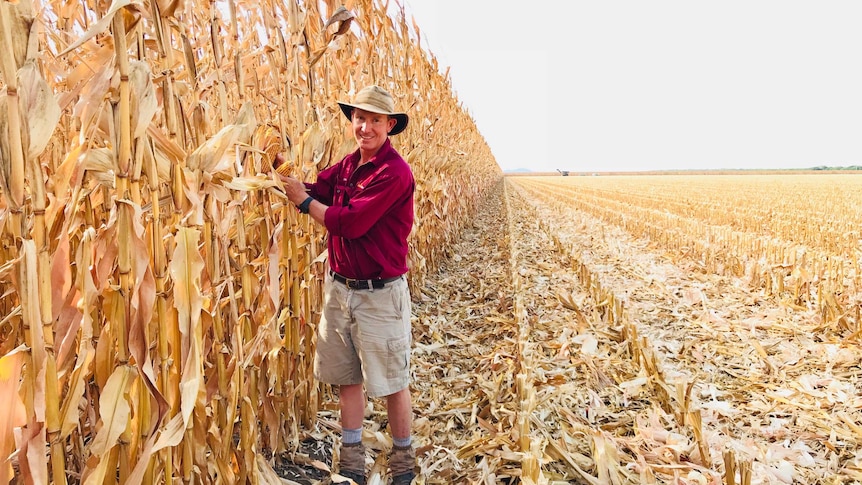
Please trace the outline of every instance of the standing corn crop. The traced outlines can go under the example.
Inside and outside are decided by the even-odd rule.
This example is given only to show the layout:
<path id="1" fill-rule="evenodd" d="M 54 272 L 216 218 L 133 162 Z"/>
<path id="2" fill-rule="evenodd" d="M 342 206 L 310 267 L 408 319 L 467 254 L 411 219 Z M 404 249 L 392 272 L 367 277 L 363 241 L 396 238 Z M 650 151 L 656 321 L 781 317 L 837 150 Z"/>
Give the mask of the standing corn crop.
<path id="1" fill-rule="evenodd" d="M 420 121 L 400 142 L 422 185 L 417 193 L 417 231 L 413 234 L 411 285 L 419 285 L 447 239 L 460 228 L 482 191 L 500 175 L 489 150 L 436 66 L 413 37 L 402 14 L 397 22 L 376 2 L 209 2 L 119 0 L 107 2 L 0 2 L 2 89 L 0 96 L 0 304 L 0 352 L 13 377 L 0 383 L 12 405 L 0 421 L 0 484 L 9 481 L 5 469 L 44 483 L 166 483 L 175 481 L 260 483 L 265 481 L 263 450 L 276 453 L 297 448 L 301 428 L 312 426 L 325 393 L 310 375 L 320 293 L 322 232 L 285 205 L 270 164 L 274 152 L 284 152 L 294 173 L 310 179 L 349 148 L 338 113 L 328 108 L 356 87 L 370 82 L 409 86 L 401 95 Z M 455 190 L 461 194 L 445 221 L 433 209 Z M 18 450 L 12 463 L 6 459 L 9 450 Z"/>

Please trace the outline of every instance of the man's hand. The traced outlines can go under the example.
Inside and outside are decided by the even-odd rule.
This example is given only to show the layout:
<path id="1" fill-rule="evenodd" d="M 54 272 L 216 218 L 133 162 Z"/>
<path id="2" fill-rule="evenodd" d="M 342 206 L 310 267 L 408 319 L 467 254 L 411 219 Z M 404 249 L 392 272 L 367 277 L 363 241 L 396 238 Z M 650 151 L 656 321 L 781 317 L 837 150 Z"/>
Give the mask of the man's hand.
<path id="1" fill-rule="evenodd" d="M 285 194 L 292 203 L 297 206 L 303 202 L 308 196 L 307 190 L 305 184 L 294 177 L 281 175 L 279 174 L 279 179 L 283 182 L 285 190 Z"/>

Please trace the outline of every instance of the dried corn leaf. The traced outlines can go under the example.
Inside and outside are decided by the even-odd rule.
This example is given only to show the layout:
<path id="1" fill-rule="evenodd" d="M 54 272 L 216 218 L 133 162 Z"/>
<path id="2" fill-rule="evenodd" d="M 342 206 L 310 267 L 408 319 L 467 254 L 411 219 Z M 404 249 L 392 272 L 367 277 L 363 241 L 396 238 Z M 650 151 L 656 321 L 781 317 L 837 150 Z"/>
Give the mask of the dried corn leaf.
<path id="1" fill-rule="evenodd" d="M 19 92 L 22 110 L 27 120 L 29 146 L 28 157 L 33 160 L 44 151 L 60 118 L 61 111 L 53 93 L 45 80 L 39 72 L 34 61 L 27 61 L 18 72 L 19 80 Z"/>
<path id="2" fill-rule="evenodd" d="M 4 53 L 0 55 L 3 60 L 0 64 L 0 74 L 7 80 L 16 75 L 16 71 L 22 66 L 29 57 L 28 52 L 31 48 L 31 42 L 36 41 L 36 36 L 31 33 L 33 23 L 32 2 L 28 0 L 20 0 L 16 2 L 0 2 L 0 33 L 3 37 Z"/>
<path id="3" fill-rule="evenodd" d="M 113 151 L 109 148 L 93 148 L 84 153 L 81 164 L 86 173 L 100 184 L 109 188 L 113 188 L 115 182 L 117 167 Z"/>
<path id="4" fill-rule="evenodd" d="M 134 370 L 126 365 L 116 368 L 107 381 L 101 393 L 99 409 L 101 425 L 100 431 L 96 435 L 90 449 L 95 456 L 101 457 L 116 444 L 119 437 L 125 430 L 130 416 L 131 408 L 128 394 L 135 376 Z"/>
<path id="5" fill-rule="evenodd" d="M 130 110 L 133 116 L 130 124 L 131 130 L 131 134 L 133 139 L 139 138 L 144 135 L 158 111 L 158 101 L 155 89 L 152 82 L 152 74 L 148 63 L 132 60 L 129 65 L 130 69 L 129 78 L 130 90 L 131 94 L 130 98 L 131 104 Z"/>
<path id="6" fill-rule="evenodd" d="M 181 394 L 181 413 L 186 424 L 190 422 L 192 412 L 198 401 L 199 394 L 203 389 L 203 365 L 201 351 L 202 340 L 201 315 L 203 303 L 201 296 L 201 275 L 204 265 L 198 246 L 200 238 L 200 231 L 189 228 L 181 228 L 177 235 L 177 244 L 170 265 L 170 272 L 174 282 L 174 301 L 179 321 L 179 329 L 182 335 L 182 375 L 180 384 Z"/>
<path id="7" fill-rule="evenodd" d="M 74 42 L 59 53 L 59 56 L 63 56 L 80 46 L 97 35 L 106 31 L 109 27 L 115 15 L 123 9 L 128 7 L 134 10 L 144 9 L 142 3 L 138 0 L 113 0 L 105 15 L 95 23 L 80 37 Z"/>
<path id="8" fill-rule="evenodd" d="M 240 110 L 234 123 L 223 128 L 211 138 L 205 142 L 188 156 L 188 167 L 192 170 L 202 170 L 206 173 L 212 173 L 226 170 L 231 167 L 230 162 L 234 160 L 233 151 L 237 144 L 247 144 L 257 126 L 251 103 L 246 103 Z"/>
<path id="9" fill-rule="evenodd" d="M 263 175 L 255 175 L 257 176 L 245 177 L 233 177 L 230 181 L 225 183 L 224 186 L 232 190 L 245 191 L 255 191 L 277 186 L 278 185 L 275 181 L 268 177 Z"/>
<path id="10" fill-rule="evenodd" d="M 24 363 L 24 347 L 20 346 L 0 358 L 0 398 L 4 404 L 0 413 L 0 483 L 5 484 L 10 483 L 14 476 L 12 465 L 9 457 L 15 448 L 13 430 L 26 422 L 25 408 L 19 393 L 21 370 Z"/>

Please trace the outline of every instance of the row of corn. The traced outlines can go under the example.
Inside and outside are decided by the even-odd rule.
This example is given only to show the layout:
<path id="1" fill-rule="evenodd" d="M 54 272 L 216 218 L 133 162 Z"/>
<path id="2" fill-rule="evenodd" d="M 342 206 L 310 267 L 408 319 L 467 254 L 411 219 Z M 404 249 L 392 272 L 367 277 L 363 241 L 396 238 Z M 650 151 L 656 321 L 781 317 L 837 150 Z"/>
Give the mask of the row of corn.
<path id="1" fill-rule="evenodd" d="M 578 467 L 574 459 L 569 460 L 580 478 L 590 483 L 662 483 L 670 475 L 689 478 L 695 484 L 712 474 L 714 478 L 722 477 L 725 485 L 751 484 L 750 462 L 739 459 L 732 450 L 724 450 L 724 474 L 711 471 L 718 468 L 711 454 L 701 421 L 701 411 L 692 404 L 693 381 L 687 381 L 677 372 L 671 377 L 653 342 L 638 331 L 639 324 L 625 305 L 625 298 L 618 295 L 616 290 L 603 283 L 604 271 L 583 260 L 581 254 L 553 223 L 544 218 L 533 208 L 528 208 L 540 231 L 546 234 L 561 262 L 567 265 L 580 286 L 588 305 L 579 304 L 565 295 L 557 295 L 563 306 L 575 312 L 583 328 L 574 340 L 587 338 L 592 331 L 616 341 L 620 348 L 616 356 L 626 362 L 617 362 L 617 369 L 605 368 L 594 370 L 607 379 L 613 378 L 620 394 L 625 395 L 627 386 L 644 387 L 643 393 L 654 412 L 673 422 L 665 425 L 686 438 L 677 442 L 681 455 L 688 454 L 688 458 L 659 456 L 657 450 L 648 448 L 648 440 L 644 437 L 641 449 L 629 449 L 621 437 L 640 430 L 627 415 L 640 412 L 637 405 L 621 403 L 616 423 L 585 426 L 584 414 L 589 421 L 590 406 L 567 413 L 561 411 L 558 418 L 576 435 L 583 432 L 589 443 L 592 473 Z M 536 179 L 518 178 L 510 184 L 510 190 L 526 200 L 539 200 L 554 206 L 553 212 L 572 210 L 569 201 L 550 191 L 539 196 L 530 190 L 538 186 Z M 558 444 L 558 454 L 577 453 Z M 582 348 L 582 357 L 588 362 L 592 351 Z M 598 366 L 604 356 L 595 355 Z M 632 461 L 638 461 L 638 466 L 631 466 Z M 560 439 L 564 445 L 568 440 Z"/>
<path id="2" fill-rule="evenodd" d="M 651 188 L 658 185 L 682 199 L 739 199 L 732 189 L 753 181 L 745 178 L 712 193 L 716 178 L 608 177 L 604 180 L 508 178 L 528 199 L 536 202 L 536 217 L 556 242 L 557 252 L 570 255 L 583 284 L 590 288 L 600 280 L 608 295 L 591 293 L 599 308 L 621 308 L 608 314 L 623 317 L 608 320 L 610 332 L 618 332 L 627 354 L 641 369 L 640 375 L 616 383 L 618 387 L 658 411 L 650 418 L 638 413 L 635 423 L 625 422 L 638 400 L 628 399 L 617 423 L 615 445 L 631 466 L 641 470 L 642 460 L 652 472 L 678 473 L 688 468 L 673 465 L 674 461 L 695 464 L 689 480 L 708 468 L 715 478 L 722 464 L 724 483 L 743 483 L 753 479 L 776 484 L 827 476 L 836 481 L 860 476 L 854 431 L 859 429 L 855 371 L 859 359 L 852 334 L 840 339 L 835 334 L 845 334 L 852 313 L 843 320 L 826 318 L 816 306 L 793 305 L 790 292 L 774 293 L 764 286 L 748 287 L 738 275 L 723 270 L 721 259 L 734 254 L 749 261 L 744 247 L 729 246 L 710 266 L 693 247 L 700 229 L 681 220 L 676 237 L 662 238 L 657 231 L 638 231 L 637 226 L 653 224 L 664 213 L 673 214 L 673 204 L 646 204 L 645 200 L 662 201 Z M 597 186 L 606 197 L 589 206 L 579 203 Z M 852 303 L 855 294 L 844 288 L 843 297 Z M 746 212 L 746 207 L 732 206 L 727 211 Z M 616 199 L 630 200 L 626 211 Z M 749 214 L 762 210 L 757 204 L 748 209 Z M 801 450 L 782 455 L 781 449 Z M 686 236 L 689 244 L 676 245 Z M 612 208 L 603 211 L 602 201 Z M 687 235 L 680 228 L 693 229 Z M 709 217 L 701 225 L 709 226 Z"/>
<path id="3" fill-rule="evenodd" d="M 303 428 L 310 427 L 329 391 L 312 380 L 310 369 L 319 304 L 324 232 L 286 204 L 271 163 L 276 152 L 285 154 L 285 171 L 307 180 L 351 150 L 354 142 L 335 103 L 369 83 L 385 86 L 412 117 L 407 132 L 393 141 L 412 166 L 417 180 L 416 226 L 411 238 L 411 286 L 417 288 L 445 251 L 445 245 L 468 219 L 480 194 L 500 176 L 492 154 L 434 59 L 421 46 L 421 30 L 404 13 L 372 0 L 314 2 L 137 0 L 71 2 L 0 1 L 0 307 L 0 388 L 6 405 L 0 412 L 0 484 L 15 476 L 36 483 L 261 483 L 270 480 L 263 457 L 297 449 Z"/>
<path id="4" fill-rule="evenodd" d="M 827 326 L 833 326 L 839 333 L 860 334 L 862 323 L 858 317 L 862 294 L 862 250 L 859 246 L 858 226 L 862 216 L 857 210 L 854 196 L 830 194 L 839 186 L 859 187 L 862 182 L 858 177 L 847 174 L 827 176 L 784 175 L 758 176 L 672 176 L 588 177 L 518 180 L 538 191 L 550 191 L 568 200 L 573 207 L 620 226 L 632 234 L 649 238 L 674 253 L 699 262 L 706 271 L 742 278 L 754 289 L 763 289 L 768 296 L 789 301 L 797 306 L 817 309 Z M 829 207 L 831 222 L 826 226 L 817 214 L 818 205 L 792 203 L 802 193 L 804 200 L 821 202 Z M 762 200 L 750 200 L 753 193 Z M 835 204 L 844 204 L 837 213 Z M 694 186 L 700 187 L 698 191 L 687 190 Z"/>

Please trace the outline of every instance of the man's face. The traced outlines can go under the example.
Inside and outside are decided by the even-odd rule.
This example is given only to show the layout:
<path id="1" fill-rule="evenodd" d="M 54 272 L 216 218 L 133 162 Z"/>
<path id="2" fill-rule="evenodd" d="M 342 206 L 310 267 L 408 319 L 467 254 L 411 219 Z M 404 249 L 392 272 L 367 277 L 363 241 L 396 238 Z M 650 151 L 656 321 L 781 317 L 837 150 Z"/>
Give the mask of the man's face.
<path id="1" fill-rule="evenodd" d="M 374 153 L 384 144 L 389 132 L 396 124 L 396 120 L 385 115 L 354 108 L 352 114 L 352 124 L 354 136 L 359 146 L 360 150 L 367 152 Z"/>

